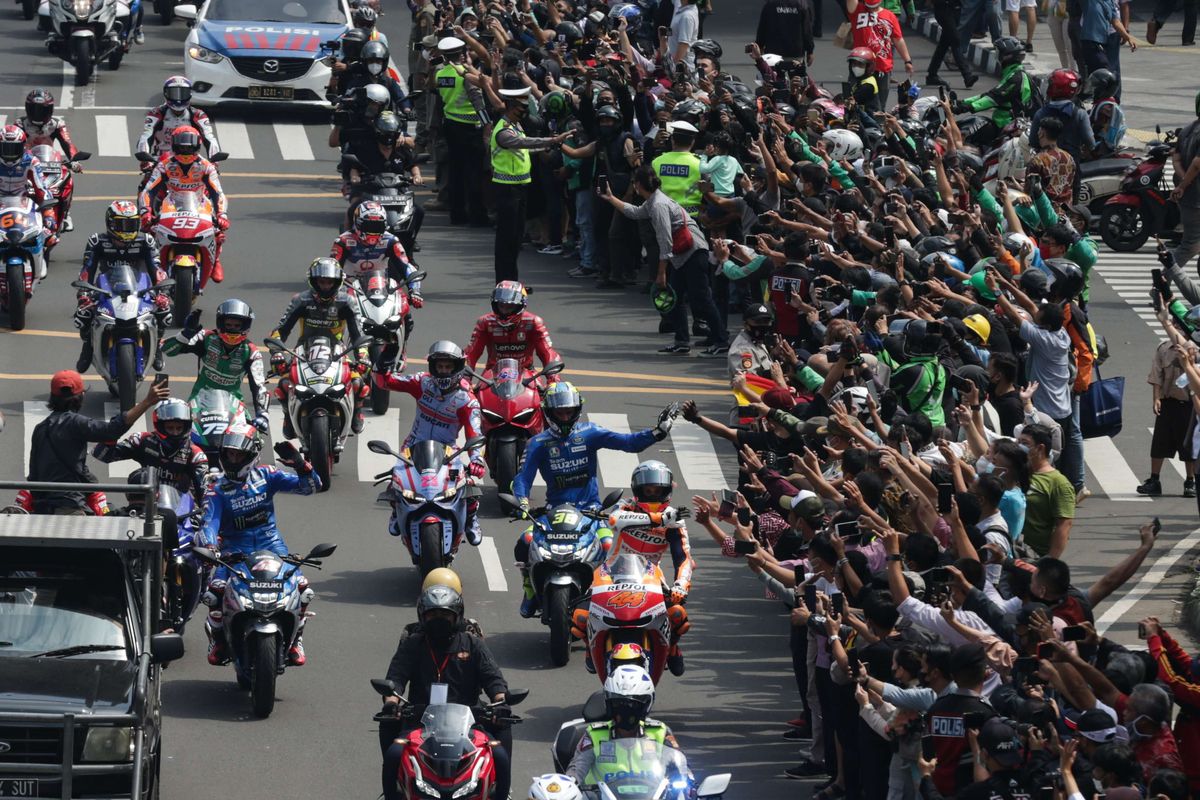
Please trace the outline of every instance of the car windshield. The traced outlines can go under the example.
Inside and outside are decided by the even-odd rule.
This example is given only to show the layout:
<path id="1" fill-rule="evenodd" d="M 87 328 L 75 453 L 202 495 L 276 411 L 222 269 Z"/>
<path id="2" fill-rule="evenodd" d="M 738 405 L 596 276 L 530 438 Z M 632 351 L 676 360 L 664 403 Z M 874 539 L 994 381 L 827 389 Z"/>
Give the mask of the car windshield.
<path id="1" fill-rule="evenodd" d="M 126 630 L 123 622 L 124 606 L 120 584 L 113 581 L 113 576 L 120 574 L 121 566 L 105 558 L 97 559 L 91 566 L 81 561 L 63 565 L 53 563 L 43 555 L 40 559 L 5 559 L 6 564 L 0 567 L 0 658 L 23 657 L 64 657 L 125 660 L 128 656 Z"/>
<path id="2" fill-rule="evenodd" d="M 250 4 L 243 0 L 210 0 L 205 18 L 209 21 L 232 21 L 321 24 L 343 24 L 347 21 L 339 0 L 258 0 Z"/>

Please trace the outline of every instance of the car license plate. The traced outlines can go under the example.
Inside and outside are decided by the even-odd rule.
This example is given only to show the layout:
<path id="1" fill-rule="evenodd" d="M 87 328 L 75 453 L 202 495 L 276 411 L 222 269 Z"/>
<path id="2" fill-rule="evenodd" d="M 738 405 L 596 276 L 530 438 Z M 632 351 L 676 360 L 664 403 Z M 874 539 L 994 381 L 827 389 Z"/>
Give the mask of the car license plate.
<path id="1" fill-rule="evenodd" d="M 28 778 L 0 778 L 0 798 L 37 798 L 39 780 Z"/>
<path id="2" fill-rule="evenodd" d="M 290 101 L 294 99 L 294 87 L 284 86 L 251 85 L 248 89 L 248 100 L 275 100 Z"/>
<path id="3" fill-rule="evenodd" d="M 283 581 L 249 581 L 248 586 L 253 591 L 270 591 L 277 592 L 282 590 L 283 586 Z"/>

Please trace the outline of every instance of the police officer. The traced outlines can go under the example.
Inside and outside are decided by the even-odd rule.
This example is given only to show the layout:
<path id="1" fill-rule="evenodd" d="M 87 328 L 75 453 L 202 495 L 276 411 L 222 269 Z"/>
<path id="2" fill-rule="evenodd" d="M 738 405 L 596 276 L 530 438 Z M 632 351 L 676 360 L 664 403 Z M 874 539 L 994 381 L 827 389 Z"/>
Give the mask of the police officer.
<path id="1" fill-rule="evenodd" d="M 404 743 L 394 741 L 412 727 L 435 691 L 445 694 L 444 702 L 475 706 L 482 692 L 494 703 L 506 701 L 508 686 L 486 643 L 479 637 L 464 629 L 464 604 L 461 594 L 450 585 L 434 584 L 424 589 L 416 604 L 421 627 L 401 640 L 388 668 L 386 679 L 393 681 L 399 692 L 407 688 L 413 714 L 392 722 L 381 722 L 379 734 L 384 756 L 382 779 L 385 800 L 397 800 L 404 797 L 395 783 Z M 495 798 L 507 798 L 511 779 L 512 736 L 509 726 L 482 722 L 481 727 L 502 743 L 492 750 L 496 768 Z M 385 697 L 385 710 L 399 702 L 399 696 Z M 500 706 L 497 717 L 508 716 L 507 708 Z"/>
<path id="2" fill-rule="evenodd" d="M 528 100 L 532 88 L 527 87 L 502 89 L 499 93 L 505 104 L 505 114 L 493 127 L 490 142 L 492 177 L 497 213 L 494 259 L 496 281 L 519 280 L 517 261 L 525 228 L 528 188 L 531 183 L 532 160 L 529 152 L 557 148 L 572 134 L 566 131 L 550 138 L 530 138 L 525 136 L 521 123 L 529 115 Z"/>
<path id="3" fill-rule="evenodd" d="M 482 168 L 483 164 L 482 141 L 480 135 L 481 119 L 470 94 L 471 89 L 478 91 L 484 77 L 466 62 L 466 44 L 456 37 L 445 37 L 438 42 L 438 51 L 445 61 L 435 74 L 437 90 L 442 102 L 441 133 L 445 140 L 448 153 L 450 208 L 450 222 L 454 225 L 486 226 L 488 222 L 483 202 Z"/>
<path id="4" fill-rule="evenodd" d="M 699 158 L 691 151 L 699 130 L 687 121 L 668 123 L 672 149 L 654 159 L 652 165 L 661 182 L 661 191 L 684 208 L 694 219 L 698 217 L 702 203 L 702 193 L 699 186 L 701 178 Z"/>

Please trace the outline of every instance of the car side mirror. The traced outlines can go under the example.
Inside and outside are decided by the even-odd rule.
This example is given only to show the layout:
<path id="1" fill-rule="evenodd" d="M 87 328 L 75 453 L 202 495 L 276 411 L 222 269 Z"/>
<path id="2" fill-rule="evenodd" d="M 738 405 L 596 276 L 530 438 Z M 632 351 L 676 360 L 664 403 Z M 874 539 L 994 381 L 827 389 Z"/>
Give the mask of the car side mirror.
<path id="1" fill-rule="evenodd" d="M 192 21 L 196 20 L 198 15 L 198 10 L 196 5 L 190 4 L 183 4 L 175 6 L 175 14 L 182 19 Z"/>
<path id="2" fill-rule="evenodd" d="M 151 659 L 158 664 L 165 664 L 183 657 L 185 650 L 183 638 L 179 633 L 160 633 L 151 636 L 150 647 Z"/>

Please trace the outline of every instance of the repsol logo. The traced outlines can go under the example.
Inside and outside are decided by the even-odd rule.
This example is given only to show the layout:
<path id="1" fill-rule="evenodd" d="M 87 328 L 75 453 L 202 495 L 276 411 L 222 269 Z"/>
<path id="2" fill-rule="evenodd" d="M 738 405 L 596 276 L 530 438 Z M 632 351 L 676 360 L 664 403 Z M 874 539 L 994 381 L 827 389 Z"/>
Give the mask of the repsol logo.
<path id="1" fill-rule="evenodd" d="M 686 165 L 672 164 L 663 164 L 660 168 L 660 176 L 665 177 L 678 177 L 685 178 L 690 175 L 690 167 Z"/>
<path id="2" fill-rule="evenodd" d="M 965 735 L 963 717 L 933 716 L 931 720 L 931 733 L 935 736 L 961 738 Z"/>

